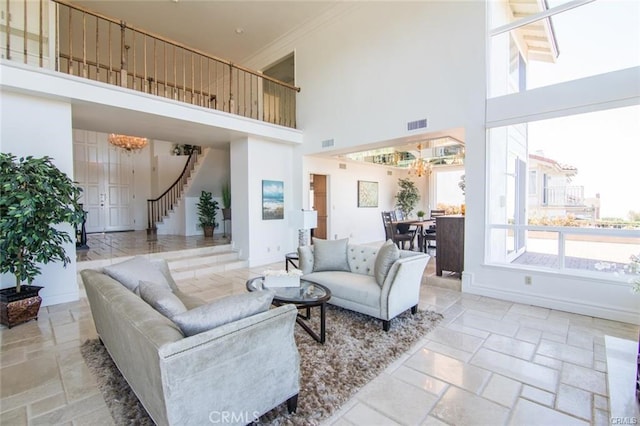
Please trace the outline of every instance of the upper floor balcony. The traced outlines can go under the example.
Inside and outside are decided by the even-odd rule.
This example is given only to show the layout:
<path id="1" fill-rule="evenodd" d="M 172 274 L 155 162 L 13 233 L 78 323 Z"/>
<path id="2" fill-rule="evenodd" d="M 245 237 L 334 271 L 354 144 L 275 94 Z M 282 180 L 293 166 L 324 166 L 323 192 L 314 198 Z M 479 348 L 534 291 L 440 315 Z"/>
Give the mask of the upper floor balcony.
<path id="1" fill-rule="evenodd" d="M 59 0 L 7 0 L 0 3 L 0 46 L 2 58 L 77 76 L 187 103 L 205 108 L 222 111 L 296 129 L 296 94 L 300 89 L 257 72 L 123 22 Z"/>

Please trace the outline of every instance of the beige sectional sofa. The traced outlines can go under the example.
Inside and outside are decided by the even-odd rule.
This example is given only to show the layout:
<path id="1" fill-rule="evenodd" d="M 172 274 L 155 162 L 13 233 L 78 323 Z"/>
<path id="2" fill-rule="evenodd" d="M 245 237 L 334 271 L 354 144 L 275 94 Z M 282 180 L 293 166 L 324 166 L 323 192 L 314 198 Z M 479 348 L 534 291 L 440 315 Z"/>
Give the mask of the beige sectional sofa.
<path id="1" fill-rule="evenodd" d="M 326 286 L 331 290 L 332 296 L 328 303 L 378 318 L 383 321 L 383 330 L 388 331 L 390 327 L 390 320 L 409 309 L 416 313 L 422 277 L 429 259 L 428 254 L 398 249 L 391 240 L 380 246 L 348 244 L 348 240 L 326 240 L 314 239 L 314 245 L 298 248 L 299 266 L 303 273 L 303 279 Z"/>
<path id="2" fill-rule="evenodd" d="M 171 320 L 158 312 L 133 291 L 101 271 L 83 270 L 81 274 L 98 334 L 113 360 L 155 423 L 159 425 L 199 425 L 215 423 L 244 424 L 250 423 L 269 410 L 286 401 L 290 411 L 295 411 L 299 389 L 300 361 L 293 334 L 297 310 L 291 305 L 275 308 L 187 337 L 181 331 Z M 156 267 L 166 275 L 171 286 L 187 308 L 196 308 L 204 302 L 180 292 L 172 280 L 165 262 L 153 261 Z M 150 274 L 140 271 L 140 277 L 148 278 Z"/>

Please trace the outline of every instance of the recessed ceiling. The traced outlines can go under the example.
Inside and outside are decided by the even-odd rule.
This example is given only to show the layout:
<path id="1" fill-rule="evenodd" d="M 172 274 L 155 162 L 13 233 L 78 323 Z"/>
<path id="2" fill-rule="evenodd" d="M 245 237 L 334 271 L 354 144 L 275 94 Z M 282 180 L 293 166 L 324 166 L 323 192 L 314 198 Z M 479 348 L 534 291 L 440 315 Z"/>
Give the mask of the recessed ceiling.
<path id="1" fill-rule="evenodd" d="M 258 52 L 277 39 L 324 13 L 338 2 L 334 1 L 256 1 L 144 0 L 132 1 L 110 0 L 75 0 L 71 3 L 116 19 L 123 20 L 128 24 L 179 42 L 221 58 L 240 63 Z"/>

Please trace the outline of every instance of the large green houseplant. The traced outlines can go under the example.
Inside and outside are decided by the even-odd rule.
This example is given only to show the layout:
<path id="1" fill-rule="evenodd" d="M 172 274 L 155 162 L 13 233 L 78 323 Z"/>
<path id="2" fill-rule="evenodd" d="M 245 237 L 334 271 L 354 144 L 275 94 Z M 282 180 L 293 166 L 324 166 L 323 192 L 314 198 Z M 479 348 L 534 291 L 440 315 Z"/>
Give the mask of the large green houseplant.
<path id="1" fill-rule="evenodd" d="M 197 205 L 199 221 L 200 225 L 203 229 L 205 237 L 212 237 L 214 229 L 218 226 L 216 219 L 216 211 L 219 209 L 217 200 L 213 200 L 212 192 L 202 191 Z"/>
<path id="2" fill-rule="evenodd" d="M 40 273 L 42 264 L 59 261 L 65 266 L 71 261 L 64 248 L 64 244 L 73 242 L 71 236 L 57 225 L 67 223 L 77 227 L 82 223 L 83 213 L 78 201 L 81 192 L 71 179 L 54 165 L 50 157 L 35 158 L 31 156 L 18 158 L 9 153 L 0 153 L 0 253 L 0 273 L 9 273 L 15 276 L 16 286 L 0 290 L 0 299 L 2 310 L 2 323 L 11 326 L 37 317 L 37 313 L 41 300 L 37 293 L 42 287 L 30 285 Z M 29 312 L 20 313 L 11 308 L 26 307 Z M 33 298 L 25 303 L 25 298 Z M 35 312 L 35 317 L 30 316 Z"/>
<path id="3" fill-rule="evenodd" d="M 420 198 L 418 189 L 413 181 L 408 178 L 401 179 L 398 180 L 399 189 L 396 195 L 396 206 L 403 212 L 405 217 L 409 217 L 409 216 L 415 207 Z"/>

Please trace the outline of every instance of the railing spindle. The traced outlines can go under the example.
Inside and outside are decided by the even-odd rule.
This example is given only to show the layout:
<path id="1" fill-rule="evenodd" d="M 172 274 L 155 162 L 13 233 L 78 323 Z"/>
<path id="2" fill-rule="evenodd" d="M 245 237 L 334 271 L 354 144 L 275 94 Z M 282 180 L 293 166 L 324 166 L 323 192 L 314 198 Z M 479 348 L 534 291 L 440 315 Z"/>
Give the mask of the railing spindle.
<path id="1" fill-rule="evenodd" d="M 83 52 L 83 71 L 82 73 L 84 78 L 87 78 L 87 71 L 86 50 L 86 13 L 82 13 L 82 22 L 83 28 L 82 32 Z"/>
<path id="2" fill-rule="evenodd" d="M 12 59 L 11 54 L 10 48 L 11 30 L 11 26 L 9 17 L 11 12 L 10 11 L 10 1 L 12 0 L 6 0 L 6 11 L 7 15 L 6 24 L 6 29 L 7 33 L 6 38 L 6 57 L 8 60 Z"/>
<path id="3" fill-rule="evenodd" d="M 43 6 L 44 8 L 43 0 L 40 0 L 39 3 L 39 66 L 43 68 L 43 47 L 44 43 L 43 36 Z"/>
<path id="4" fill-rule="evenodd" d="M 23 59 L 25 64 L 29 63 L 28 62 L 28 46 L 27 42 L 28 42 L 27 19 L 28 14 L 27 5 L 27 0 L 24 0 L 24 19 L 23 26 L 24 24 L 23 33 Z M 10 17 L 7 17 L 7 21 L 8 19 Z"/>

